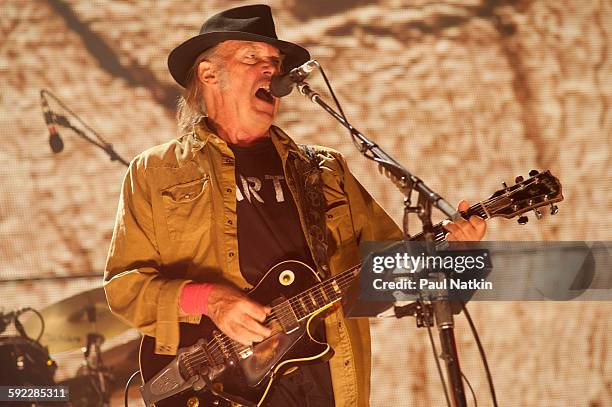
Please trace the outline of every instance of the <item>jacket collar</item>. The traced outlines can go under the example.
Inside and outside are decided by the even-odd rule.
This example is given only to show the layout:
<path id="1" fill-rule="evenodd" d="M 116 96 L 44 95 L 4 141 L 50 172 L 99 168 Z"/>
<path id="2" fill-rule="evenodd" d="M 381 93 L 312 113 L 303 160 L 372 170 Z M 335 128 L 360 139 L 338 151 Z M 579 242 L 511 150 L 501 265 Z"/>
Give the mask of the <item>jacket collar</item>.
<path id="1" fill-rule="evenodd" d="M 194 153 L 200 150 L 209 143 L 213 145 L 224 154 L 232 154 L 226 142 L 211 130 L 207 125 L 204 119 L 195 125 L 192 133 L 188 136 Z M 298 146 L 283 130 L 276 126 L 272 125 L 270 129 L 271 138 L 281 158 L 285 165 L 289 154 L 294 154 L 303 160 L 308 162 L 308 158 L 302 150 Z"/>

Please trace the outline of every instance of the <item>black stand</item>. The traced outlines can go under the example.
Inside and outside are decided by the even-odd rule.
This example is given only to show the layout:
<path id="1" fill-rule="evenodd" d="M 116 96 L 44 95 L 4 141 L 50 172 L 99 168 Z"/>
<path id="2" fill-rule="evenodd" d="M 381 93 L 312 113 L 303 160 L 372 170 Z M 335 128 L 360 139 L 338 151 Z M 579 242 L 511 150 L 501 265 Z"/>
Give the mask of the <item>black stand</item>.
<path id="1" fill-rule="evenodd" d="M 53 123 L 72 130 L 80 137 L 104 151 L 109 157 L 111 161 L 117 161 L 127 167 L 129 166 L 129 163 L 116 152 L 111 144 L 106 142 L 97 132 L 87 125 L 59 99 L 54 94 L 44 89 L 40 93 L 42 99 L 45 99 L 46 95 L 51 96 L 54 100 L 74 117 L 88 130 L 98 139 L 95 140 L 87 135 L 80 129 L 71 124 L 69 120 L 66 116 L 50 111 L 46 112 L 42 110 L 48 123 Z M 62 146 L 55 152 L 59 152 L 63 146 Z"/>
<path id="2" fill-rule="evenodd" d="M 420 179 L 412 174 L 397 161 L 387 154 L 379 147 L 351 125 L 347 120 L 322 100 L 320 95 L 311 89 L 307 83 L 303 81 L 297 84 L 298 90 L 312 101 L 320 106 L 345 127 L 349 130 L 361 153 L 367 158 L 376 162 L 384 169 L 385 173 L 396 185 L 405 196 L 404 225 L 404 239 L 409 240 L 408 227 L 408 214 L 416 213 L 421 221 L 428 250 L 434 250 L 433 227 L 431 219 L 431 209 L 433 205 L 453 220 L 457 220 L 462 216 L 439 195 L 432 190 Z M 432 308 L 439 334 L 442 350 L 441 358 L 445 361 L 454 407 L 467 407 L 465 394 L 455 341 L 453 314 L 447 293 L 440 292 L 430 305 L 421 301 L 405 306 L 410 308 L 398 312 L 396 307 L 396 314 L 398 318 L 406 315 L 415 315 L 417 319 L 417 326 L 432 326 Z M 418 203 L 416 207 L 412 207 L 410 197 L 414 189 L 418 194 Z M 447 277 L 444 273 L 436 273 L 439 280 Z"/>
<path id="3" fill-rule="evenodd" d="M 414 314 L 417 320 L 417 327 L 433 327 L 432 320 L 434 318 L 438 331 L 442 351 L 440 358 L 445 361 L 450 389 L 454 407 L 466 407 L 467 404 L 454 333 L 454 323 L 453 312 L 447 290 L 438 290 L 437 295 L 429 304 L 418 301 L 414 304 L 420 304 L 415 309 Z M 410 207 L 410 201 L 408 197 L 405 202 L 404 225 L 408 224 L 407 218 L 410 213 L 416 213 L 422 222 L 426 251 L 430 253 L 436 250 L 432 232 L 433 227 L 431 219 L 431 204 L 421 192 L 418 198 L 418 206 Z M 447 277 L 443 272 L 432 273 L 432 277 L 440 281 Z M 404 230 L 405 239 L 408 239 L 407 230 Z M 396 317 L 401 317 L 396 311 Z"/>
<path id="4" fill-rule="evenodd" d="M 445 362 L 447 370 L 447 374 L 454 407 L 466 407 L 467 403 L 457 351 L 454 333 L 454 325 L 453 312 L 447 290 L 438 290 L 437 295 L 429 304 L 420 300 L 412 304 L 407 305 L 407 310 L 400 311 L 402 307 L 395 307 L 397 319 L 410 314 L 416 317 L 418 327 L 432 327 L 434 318 L 438 329 L 442 352 L 440 356 Z M 408 196 L 405 200 L 404 221 L 405 228 L 404 233 L 405 239 L 409 239 L 407 232 L 408 217 L 409 213 L 416 213 L 422 222 L 426 251 L 430 253 L 436 250 L 432 232 L 433 227 L 431 219 L 431 204 L 424 195 L 420 192 L 417 207 L 410 207 L 410 200 Z M 444 280 L 447 276 L 442 272 L 430 274 L 439 281 Z"/>
<path id="5" fill-rule="evenodd" d="M 441 357 L 446 363 L 448 379 L 454 406 L 457 407 L 467 407 L 466 397 L 462 379 L 462 375 L 459 363 L 454 333 L 454 327 L 453 314 L 450 301 L 446 300 L 437 300 L 432 302 L 436 324 L 438 328 L 439 336 L 442 349 Z"/>

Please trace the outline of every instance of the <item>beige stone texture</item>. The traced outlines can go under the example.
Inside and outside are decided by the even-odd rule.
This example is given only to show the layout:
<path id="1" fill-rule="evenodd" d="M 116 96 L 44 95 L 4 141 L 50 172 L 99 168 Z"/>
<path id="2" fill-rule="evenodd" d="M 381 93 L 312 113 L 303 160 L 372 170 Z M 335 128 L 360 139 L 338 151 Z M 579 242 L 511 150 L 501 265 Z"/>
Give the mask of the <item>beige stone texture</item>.
<path id="1" fill-rule="evenodd" d="M 520 226 L 513 220 L 490 220 L 488 240 L 611 240 L 612 184 L 611 158 L 612 118 L 612 4 L 606 0 L 325 1 L 271 0 L 280 37 L 304 45 L 321 62 L 351 122 L 453 203 L 463 198 L 475 203 L 532 169 L 550 169 L 562 182 L 565 199 L 558 215 Z M 0 306 L 5 312 L 28 305 L 39 309 L 79 292 L 99 286 L 125 169 L 67 129 L 60 129 L 66 148 L 56 156 L 50 151 L 39 101 L 40 89 L 49 89 L 128 160 L 140 151 L 176 136 L 173 102 L 179 93 L 165 67 L 167 54 L 175 45 L 196 33 L 205 17 L 223 9 L 248 2 L 212 0 L 163 1 L 7 0 L 0 2 L 0 267 Z M 516 302 L 478 302 L 469 305 L 489 360 L 500 406 L 612 406 L 612 307 L 609 302 Z M 426 330 L 416 328 L 412 319 L 373 321 L 372 406 L 441 406 L 445 404 Z M 327 145 L 343 152 L 356 175 L 400 223 L 403 197 L 355 150 L 345 130 L 317 107 L 295 93 L 285 99 L 277 123 L 301 142 Z M 463 371 L 476 391 L 479 407 L 492 405 L 477 348 L 464 317 L 458 315 L 456 333 Z M 54 355 L 59 364 L 58 381 L 73 376 L 79 364 L 79 351 Z M 321 78 L 315 74 L 309 82 L 330 101 Z M 137 335 L 131 331 L 104 344 L 107 349 Z M 68 114 L 54 99 L 49 100 L 54 112 Z M 112 406 L 123 404 L 118 392 Z M 418 222 L 411 221 L 411 231 L 418 231 Z M 140 405 L 135 392 L 130 405 Z"/>

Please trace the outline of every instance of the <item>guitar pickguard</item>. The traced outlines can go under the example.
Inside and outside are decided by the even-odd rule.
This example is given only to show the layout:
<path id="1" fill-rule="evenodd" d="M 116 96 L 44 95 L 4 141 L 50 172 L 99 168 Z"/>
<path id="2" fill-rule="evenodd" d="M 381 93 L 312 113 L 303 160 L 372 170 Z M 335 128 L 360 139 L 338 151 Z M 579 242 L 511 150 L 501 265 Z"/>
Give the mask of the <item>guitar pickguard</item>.
<path id="1" fill-rule="evenodd" d="M 246 358 L 238 362 L 243 371 L 247 384 L 251 387 L 258 386 L 271 370 L 291 349 L 300 339 L 305 333 L 305 328 L 301 327 L 289 334 L 281 333 L 277 334 L 269 338 L 253 347 L 253 354 Z"/>

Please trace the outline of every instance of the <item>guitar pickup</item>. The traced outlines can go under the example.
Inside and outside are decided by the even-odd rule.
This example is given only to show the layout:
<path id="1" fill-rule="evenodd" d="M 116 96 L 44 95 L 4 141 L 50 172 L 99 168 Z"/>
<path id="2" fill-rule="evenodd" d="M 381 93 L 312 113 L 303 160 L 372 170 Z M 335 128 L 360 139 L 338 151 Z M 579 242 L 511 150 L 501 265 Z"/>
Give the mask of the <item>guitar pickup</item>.
<path id="1" fill-rule="evenodd" d="M 298 318 L 288 300 L 284 297 L 278 297 L 269 304 L 273 310 L 273 314 L 276 319 L 281 326 L 285 334 L 289 334 L 297 330 L 300 326 Z"/>

